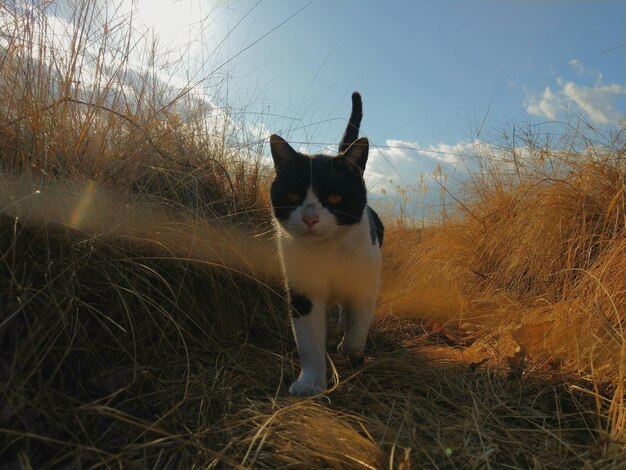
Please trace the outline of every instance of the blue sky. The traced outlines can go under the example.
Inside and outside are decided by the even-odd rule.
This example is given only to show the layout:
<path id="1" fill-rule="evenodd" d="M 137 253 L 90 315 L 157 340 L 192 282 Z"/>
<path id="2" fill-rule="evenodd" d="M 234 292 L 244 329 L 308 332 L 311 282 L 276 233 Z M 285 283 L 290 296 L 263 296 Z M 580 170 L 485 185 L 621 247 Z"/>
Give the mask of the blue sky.
<path id="1" fill-rule="evenodd" d="M 262 98 L 263 103 L 303 118 L 312 113 L 325 117 L 342 117 L 352 89 L 361 90 L 366 104 L 364 128 L 374 139 L 383 137 L 399 126 L 406 125 L 393 137 L 405 137 L 430 143 L 468 138 L 470 120 L 481 119 L 490 107 L 491 120 L 521 118 L 531 96 L 540 96 L 547 86 L 558 92 L 558 79 L 570 80 L 579 85 L 593 86 L 597 73 L 601 73 L 605 84 L 624 84 L 624 2 L 529 1 L 525 2 L 493 1 L 384 2 L 344 0 L 338 2 L 320 1 L 273 1 L 261 2 L 250 14 L 250 28 L 240 27 L 230 39 L 230 53 L 236 51 L 304 6 L 304 10 L 237 59 L 231 68 L 236 83 L 241 83 L 239 93 Z M 231 23 L 256 2 L 239 2 L 230 14 Z M 589 73 L 582 73 L 569 63 L 578 59 Z M 624 94 L 616 105 L 623 112 Z M 618 46 L 623 46 L 600 55 L 596 54 Z"/>
<path id="2" fill-rule="evenodd" d="M 482 141 L 494 136 L 503 127 L 550 121 L 566 121 L 579 116 L 595 126 L 615 125 L 624 114 L 625 91 L 625 1 L 374 1 L 268 0 L 232 2 L 218 14 L 231 32 L 227 42 L 227 57 L 232 57 L 297 12 L 301 11 L 228 64 L 230 104 L 286 117 L 269 117 L 263 122 L 269 132 L 279 132 L 306 150 L 320 151 L 319 143 L 335 143 L 341 135 L 350 109 L 350 92 L 360 90 L 364 100 L 363 134 L 369 136 L 373 144 L 456 152 L 478 137 Z M 432 171 L 436 162 L 446 164 L 446 154 L 428 154 L 406 149 L 381 149 L 386 159 L 376 158 L 375 170 L 410 184 L 420 171 Z M 234 24 L 248 14 L 234 30 Z M 476 135 L 481 125 L 484 133 Z"/>
<path id="3" fill-rule="evenodd" d="M 350 93 L 359 89 L 365 102 L 362 134 L 369 136 L 372 147 L 366 175 L 373 192 L 398 184 L 416 185 L 420 175 L 432 173 L 439 164 L 447 174 L 463 173 L 462 155 L 500 138 L 500 129 L 532 123 L 574 122 L 579 118 L 598 128 L 614 127 L 625 112 L 626 3 L 622 1 L 532 0 L 377 1 L 367 0 L 118 0 L 141 21 L 161 36 L 160 45 L 172 53 L 160 55 L 162 76 L 172 85 L 184 84 L 191 74 L 212 105 L 229 108 L 234 116 L 242 116 L 260 139 L 276 132 L 294 143 L 294 147 L 311 152 L 335 150 L 350 111 Z M 543 124 L 542 130 L 554 132 L 558 125 Z"/>

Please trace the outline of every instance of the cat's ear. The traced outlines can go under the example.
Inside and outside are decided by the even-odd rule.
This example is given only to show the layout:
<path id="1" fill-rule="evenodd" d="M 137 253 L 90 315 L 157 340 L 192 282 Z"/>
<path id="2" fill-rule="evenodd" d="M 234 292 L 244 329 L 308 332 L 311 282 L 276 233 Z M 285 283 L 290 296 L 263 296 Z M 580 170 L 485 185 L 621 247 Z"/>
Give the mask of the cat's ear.
<path id="1" fill-rule="evenodd" d="M 279 136 L 274 134 L 270 136 L 270 145 L 272 157 L 276 168 L 280 167 L 284 163 L 295 156 L 297 156 L 297 152 L 283 139 Z"/>
<path id="2" fill-rule="evenodd" d="M 367 137 L 361 137 L 353 142 L 348 148 L 342 155 L 345 159 L 353 164 L 358 166 L 362 173 L 365 169 L 365 166 L 368 158 L 369 144 Z"/>

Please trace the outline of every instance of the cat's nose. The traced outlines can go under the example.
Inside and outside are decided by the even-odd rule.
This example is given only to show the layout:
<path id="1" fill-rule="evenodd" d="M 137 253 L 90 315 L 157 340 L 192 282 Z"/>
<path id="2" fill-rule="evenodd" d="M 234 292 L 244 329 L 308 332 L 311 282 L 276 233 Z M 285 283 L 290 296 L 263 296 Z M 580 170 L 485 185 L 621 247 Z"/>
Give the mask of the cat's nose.
<path id="1" fill-rule="evenodd" d="M 309 228 L 312 228 L 315 224 L 319 222 L 319 216 L 316 214 L 307 214 L 302 217 L 302 220 L 306 223 Z"/>

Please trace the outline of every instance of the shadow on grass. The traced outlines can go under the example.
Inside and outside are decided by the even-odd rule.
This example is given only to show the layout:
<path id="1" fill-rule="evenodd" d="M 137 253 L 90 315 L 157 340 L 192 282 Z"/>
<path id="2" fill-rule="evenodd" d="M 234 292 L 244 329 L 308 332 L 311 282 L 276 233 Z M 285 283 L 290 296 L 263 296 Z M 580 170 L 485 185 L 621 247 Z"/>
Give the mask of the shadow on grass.
<path id="1" fill-rule="evenodd" d="M 295 349 L 280 296 L 270 287 L 237 277 L 229 272 L 176 259 L 150 258 L 129 241 L 112 244 L 59 226 L 30 227 L 5 216 L 0 233 L 2 256 L 0 267 L 0 462 L 9 467 L 38 468 L 76 467 L 175 468 L 369 468 L 399 467 L 436 468 L 532 467 L 549 468 L 580 467 L 611 463 L 595 401 L 568 379 L 531 370 L 512 380 L 508 371 L 451 359 L 450 346 L 433 345 L 418 321 L 397 321 L 389 316 L 378 319 L 368 342 L 365 365 L 354 369 L 342 356 L 330 354 L 340 381 L 326 396 L 303 400 L 287 397 L 287 387 L 298 371 Z"/>

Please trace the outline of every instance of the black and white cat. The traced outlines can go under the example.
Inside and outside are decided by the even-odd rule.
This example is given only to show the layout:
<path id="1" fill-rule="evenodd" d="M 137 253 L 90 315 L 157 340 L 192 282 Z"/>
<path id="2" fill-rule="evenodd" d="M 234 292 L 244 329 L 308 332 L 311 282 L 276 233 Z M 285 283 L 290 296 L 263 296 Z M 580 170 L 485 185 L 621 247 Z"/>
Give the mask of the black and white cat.
<path id="1" fill-rule="evenodd" d="M 327 385 L 325 349 L 327 309 L 337 305 L 342 305 L 342 321 L 347 329 L 337 351 L 350 357 L 357 357 L 363 350 L 375 307 L 380 281 L 381 252 L 384 230 L 380 217 L 367 205 L 366 189 L 363 176 L 368 156 L 369 141 L 365 137 L 357 138 L 362 117 L 361 95 L 355 91 L 352 96 L 352 112 L 337 156 L 307 155 L 297 152 L 284 140 L 275 134 L 270 137 L 271 150 L 276 172 L 270 191 L 276 225 L 280 256 L 290 303 L 293 327 L 301 363 L 301 373 L 288 389 L 291 395 L 308 396 L 325 392 Z"/>

